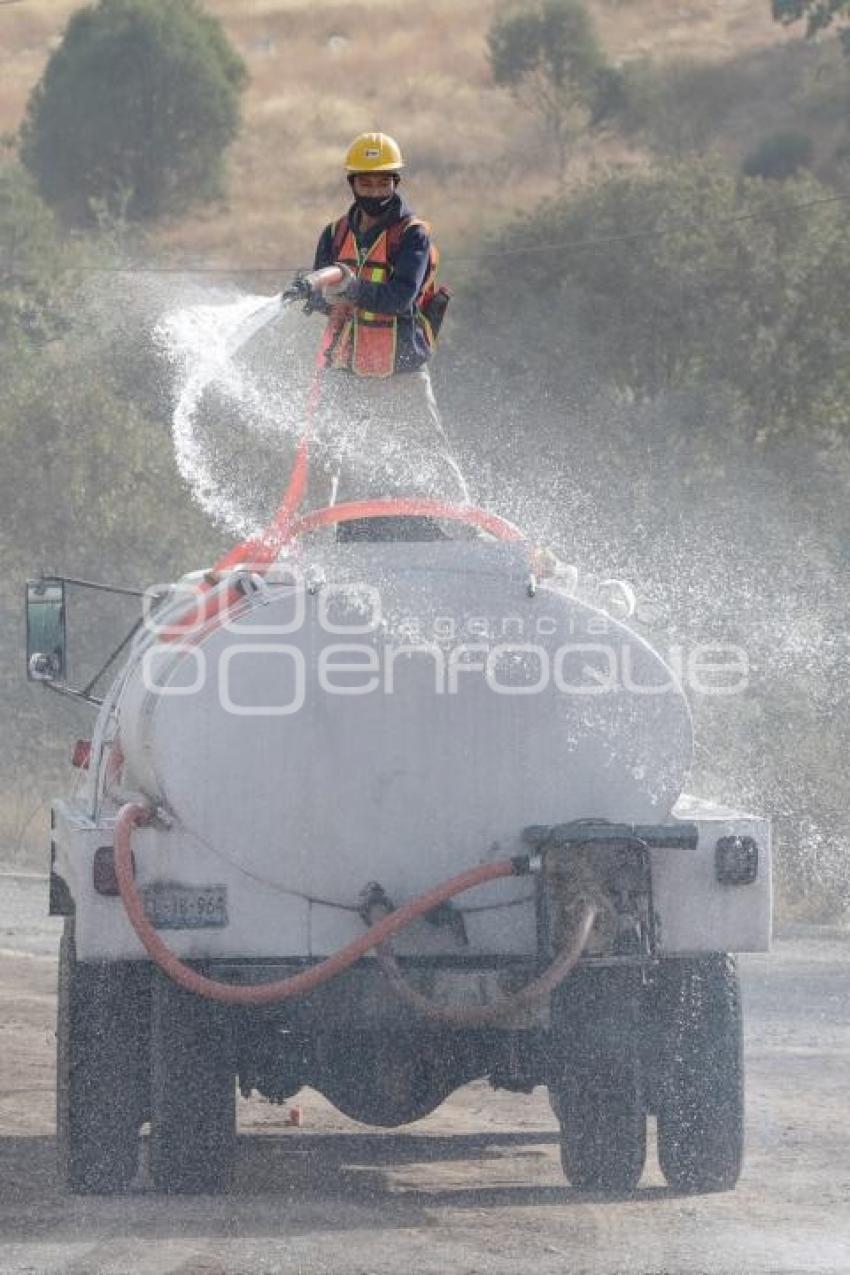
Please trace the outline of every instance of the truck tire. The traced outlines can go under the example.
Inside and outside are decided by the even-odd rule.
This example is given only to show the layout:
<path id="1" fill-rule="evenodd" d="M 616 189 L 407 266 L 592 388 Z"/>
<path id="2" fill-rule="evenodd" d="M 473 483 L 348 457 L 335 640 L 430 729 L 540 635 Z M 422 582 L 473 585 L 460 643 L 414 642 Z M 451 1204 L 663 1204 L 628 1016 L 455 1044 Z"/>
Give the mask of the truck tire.
<path id="1" fill-rule="evenodd" d="M 148 1094 L 147 1054 L 149 1005 L 149 969 L 141 962 L 77 962 L 73 918 L 68 918 L 60 944 L 57 1019 L 57 1142 L 60 1177 L 70 1191 L 77 1193 L 117 1194 L 123 1192 L 134 1177 L 138 1166 L 139 1130 L 147 1114 Z"/>
<path id="2" fill-rule="evenodd" d="M 227 1010 L 213 1002 L 187 992 L 155 970 L 151 990 L 151 1093 L 150 1170 L 156 1188 L 167 1193 L 218 1193 L 228 1189 L 232 1175 L 236 1136 L 236 1067 L 232 1026 Z"/>
<path id="3" fill-rule="evenodd" d="M 744 1137 L 744 1108 L 741 1004 L 735 958 L 719 953 L 691 959 L 668 959 L 659 967 L 657 985 L 662 1044 L 658 1096 L 658 1157 L 666 1181 L 676 1190 L 695 1193 L 733 1189 L 742 1168 Z"/>
<path id="4" fill-rule="evenodd" d="M 642 1010 L 642 991 L 639 971 L 612 968 L 597 970 L 580 970 L 567 981 L 553 1006 L 553 1063 L 549 1102 L 561 1126 L 561 1157 L 564 1174 L 575 1188 L 620 1194 L 634 1191 L 642 1174 L 646 1153 L 646 1117 L 639 1040 Z"/>

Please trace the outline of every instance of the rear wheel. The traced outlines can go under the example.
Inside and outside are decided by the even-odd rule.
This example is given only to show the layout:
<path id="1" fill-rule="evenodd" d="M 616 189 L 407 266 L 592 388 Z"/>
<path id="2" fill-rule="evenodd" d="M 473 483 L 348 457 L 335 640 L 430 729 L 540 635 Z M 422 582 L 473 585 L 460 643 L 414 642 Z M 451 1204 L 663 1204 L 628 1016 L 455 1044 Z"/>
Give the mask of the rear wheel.
<path id="1" fill-rule="evenodd" d="M 646 1150 L 646 1118 L 639 1045 L 642 990 L 639 972 L 627 969 L 579 970 L 565 984 L 553 1008 L 553 1054 L 550 1102 L 561 1126 L 561 1160 L 566 1177 L 578 1189 L 623 1193 L 636 1188 L 644 1166 Z"/>
<path id="2" fill-rule="evenodd" d="M 125 1190 L 137 1171 L 140 1127 L 146 1117 L 148 1100 L 147 1055 L 150 975 L 147 965 L 139 962 L 77 962 L 73 918 L 68 918 L 60 945 L 57 1026 L 57 1141 L 61 1178 L 72 1192 L 114 1194 Z"/>
<path id="3" fill-rule="evenodd" d="M 171 1193 L 215 1193 L 225 1190 L 231 1181 L 236 1139 L 236 1067 L 231 1021 L 225 1008 L 182 989 L 157 971 L 153 977 L 151 1003 L 151 1115 L 150 1156 L 152 1179 L 159 1190 Z"/>
<path id="4" fill-rule="evenodd" d="M 678 1191 L 699 1192 L 729 1190 L 736 1184 L 742 1167 L 744 1135 L 744 1109 L 741 1002 L 736 966 L 733 957 L 719 953 L 691 959 L 668 959 L 658 969 L 657 992 L 662 1044 L 658 1094 L 658 1148 L 660 1165 L 668 1183 Z"/>

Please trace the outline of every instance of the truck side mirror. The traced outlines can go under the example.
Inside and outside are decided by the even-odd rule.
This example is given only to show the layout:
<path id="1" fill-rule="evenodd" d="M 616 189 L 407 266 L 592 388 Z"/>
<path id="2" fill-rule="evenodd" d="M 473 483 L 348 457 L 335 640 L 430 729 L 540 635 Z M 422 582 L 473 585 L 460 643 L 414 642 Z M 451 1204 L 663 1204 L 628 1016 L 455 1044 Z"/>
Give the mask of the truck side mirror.
<path id="1" fill-rule="evenodd" d="M 26 606 L 27 675 L 29 681 L 63 682 L 66 671 L 66 630 L 65 581 L 51 577 L 27 581 Z"/>

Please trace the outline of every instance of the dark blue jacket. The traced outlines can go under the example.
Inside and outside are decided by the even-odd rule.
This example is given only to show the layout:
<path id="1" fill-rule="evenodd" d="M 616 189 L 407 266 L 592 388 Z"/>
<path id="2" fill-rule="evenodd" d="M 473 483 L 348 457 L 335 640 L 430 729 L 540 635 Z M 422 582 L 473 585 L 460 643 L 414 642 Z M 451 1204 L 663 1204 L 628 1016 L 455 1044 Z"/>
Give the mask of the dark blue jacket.
<path id="1" fill-rule="evenodd" d="M 396 372 L 412 371 L 422 365 L 430 358 L 430 349 L 421 324 L 415 317 L 414 303 L 427 274 L 430 258 L 430 239 L 423 226 L 410 227 L 403 235 L 393 267 L 393 276 L 387 283 L 377 284 L 358 280 L 355 304 L 361 308 L 384 314 L 398 315 L 398 336 L 396 362 Z M 384 229 L 412 213 L 399 195 L 395 195 L 386 214 L 366 232 L 359 231 L 360 214 L 355 203 L 348 211 L 348 218 L 361 252 L 368 250 Z M 317 247 L 313 269 L 318 269 L 334 263 L 333 238 L 333 223 L 325 228 Z"/>

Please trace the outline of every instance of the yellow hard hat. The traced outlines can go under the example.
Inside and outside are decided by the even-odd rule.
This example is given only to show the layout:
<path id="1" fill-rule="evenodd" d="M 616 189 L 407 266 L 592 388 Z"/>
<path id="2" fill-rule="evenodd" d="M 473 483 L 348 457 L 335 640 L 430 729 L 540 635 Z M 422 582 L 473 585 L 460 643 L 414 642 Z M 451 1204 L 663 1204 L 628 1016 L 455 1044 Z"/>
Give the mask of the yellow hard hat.
<path id="1" fill-rule="evenodd" d="M 369 172 L 395 172 L 403 168 L 404 164 L 400 147 L 392 137 L 379 132 L 368 132 L 360 135 L 353 141 L 347 153 L 345 163 L 346 170 L 349 174 Z"/>

